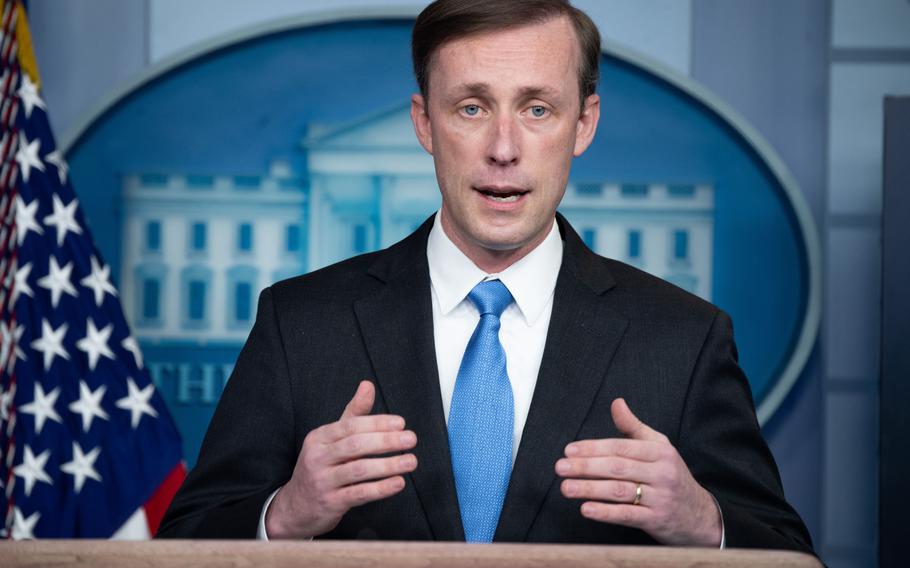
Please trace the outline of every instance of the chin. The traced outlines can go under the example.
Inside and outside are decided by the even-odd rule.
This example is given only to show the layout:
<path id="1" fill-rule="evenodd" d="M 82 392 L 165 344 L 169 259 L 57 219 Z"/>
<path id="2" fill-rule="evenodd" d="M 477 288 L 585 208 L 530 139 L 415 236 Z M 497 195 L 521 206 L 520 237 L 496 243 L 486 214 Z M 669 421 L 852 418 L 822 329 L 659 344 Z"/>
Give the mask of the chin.
<path id="1" fill-rule="evenodd" d="M 503 234 L 492 234 L 488 233 L 479 236 L 476 241 L 479 245 L 489 250 L 500 251 L 508 251 L 517 249 L 522 247 L 533 239 L 529 236 L 511 233 Z"/>

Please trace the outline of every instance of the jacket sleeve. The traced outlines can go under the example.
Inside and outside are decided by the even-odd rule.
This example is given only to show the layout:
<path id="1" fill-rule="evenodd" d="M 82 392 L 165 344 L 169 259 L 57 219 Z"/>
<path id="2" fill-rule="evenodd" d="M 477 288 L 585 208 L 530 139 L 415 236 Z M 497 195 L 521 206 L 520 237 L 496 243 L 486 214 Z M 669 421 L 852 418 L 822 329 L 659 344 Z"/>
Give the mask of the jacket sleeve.
<path id="1" fill-rule="evenodd" d="M 271 290 L 267 289 L 260 295 L 256 321 L 225 388 L 204 439 L 196 466 L 192 469 L 166 512 L 157 536 L 163 538 L 256 538 L 261 509 L 272 492 L 290 478 L 297 456 L 295 428 L 287 361 Z"/>
<path id="2" fill-rule="evenodd" d="M 717 311 L 695 365 L 679 431 L 678 450 L 694 476 L 716 499 L 722 511 L 726 547 L 789 549 L 814 554 L 809 533 L 799 516 L 785 500 L 781 481 L 775 461 L 761 433 L 756 417 L 750 386 L 739 366 L 730 317 L 722 311 Z"/>

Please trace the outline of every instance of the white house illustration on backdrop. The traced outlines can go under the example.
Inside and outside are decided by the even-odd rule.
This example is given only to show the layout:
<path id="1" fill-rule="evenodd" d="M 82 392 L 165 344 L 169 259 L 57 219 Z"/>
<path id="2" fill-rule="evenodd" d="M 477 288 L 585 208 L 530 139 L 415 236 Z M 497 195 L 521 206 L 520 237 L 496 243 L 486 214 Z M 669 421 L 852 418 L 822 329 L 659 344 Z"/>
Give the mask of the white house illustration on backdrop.
<path id="1" fill-rule="evenodd" d="M 265 176 L 187 173 L 182 175 L 139 173 L 123 179 L 123 239 L 120 283 L 127 316 L 140 340 L 166 346 L 168 342 L 242 344 L 253 322 L 257 293 L 276 280 L 313 270 L 350 256 L 385 247 L 406 236 L 440 206 L 432 160 L 416 142 L 406 106 L 333 127 L 311 126 L 301 145 L 306 171 L 294 172 L 288 160 L 274 160 Z M 714 211 L 714 187 L 703 184 L 591 182 L 570 182 L 560 210 L 596 252 L 630 263 L 706 298 L 711 299 Z"/>

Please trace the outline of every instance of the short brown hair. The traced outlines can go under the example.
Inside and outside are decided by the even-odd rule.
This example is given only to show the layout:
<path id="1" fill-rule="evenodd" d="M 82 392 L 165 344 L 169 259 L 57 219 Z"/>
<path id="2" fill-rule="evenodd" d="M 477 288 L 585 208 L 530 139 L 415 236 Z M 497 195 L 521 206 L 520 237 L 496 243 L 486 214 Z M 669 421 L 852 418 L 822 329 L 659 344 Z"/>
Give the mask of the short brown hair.
<path id="1" fill-rule="evenodd" d="M 600 35 L 595 25 L 585 13 L 572 6 L 568 0 L 435 0 L 418 15 L 412 34 L 412 54 L 414 70 L 420 91 L 426 102 L 429 92 L 429 69 L 432 58 L 442 45 L 453 40 L 484 33 L 543 23 L 561 16 L 567 16 L 573 25 L 579 44 L 579 85 L 582 107 L 586 98 L 595 92 L 599 76 L 599 65 L 601 52 Z"/>

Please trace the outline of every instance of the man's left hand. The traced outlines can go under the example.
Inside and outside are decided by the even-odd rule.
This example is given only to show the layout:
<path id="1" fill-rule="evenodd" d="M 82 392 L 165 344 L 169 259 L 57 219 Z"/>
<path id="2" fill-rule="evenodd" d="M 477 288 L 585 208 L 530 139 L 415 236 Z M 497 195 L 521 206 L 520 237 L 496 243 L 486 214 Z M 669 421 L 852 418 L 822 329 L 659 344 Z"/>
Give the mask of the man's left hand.
<path id="1" fill-rule="evenodd" d="M 556 462 L 556 473 L 565 478 L 561 485 L 561 491 L 567 498 L 587 500 L 581 504 L 581 514 L 589 519 L 641 529 L 661 543 L 680 546 L 720 546 L 722 535 L 722 522 L 719 508 L 711 494 L 694 479 L 681 457 L 666 436 L 643 423 L 633 414 L 623 399 L 615 399 L 610 408 L 616 427 L 629 438 L 618 438 L 576 441 L 566 446 L 565 457 Z M 637 491 L 639 495 L 638 503 L 634 505 Z"/>

